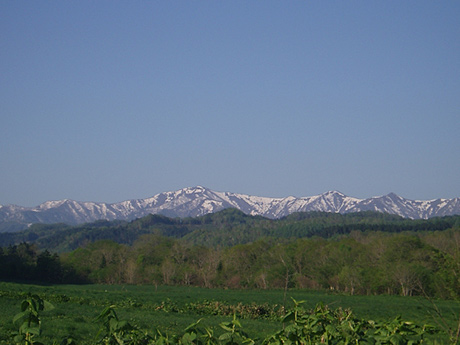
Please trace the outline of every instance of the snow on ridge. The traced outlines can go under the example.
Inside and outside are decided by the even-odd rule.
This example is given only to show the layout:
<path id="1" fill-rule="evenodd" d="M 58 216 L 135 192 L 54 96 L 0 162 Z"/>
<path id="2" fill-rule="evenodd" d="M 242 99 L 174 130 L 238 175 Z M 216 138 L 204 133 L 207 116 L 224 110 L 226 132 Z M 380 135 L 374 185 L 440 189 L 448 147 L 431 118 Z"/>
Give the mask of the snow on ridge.
<path id="1" fill-rule="evenodd" d="M 408 218 L 419 219 L 456 214 L 460 214 L 460 198 L 451 199 L 419 200 L 409 200 L 392 193 L 386 195 L 364 199 L 349 197 L 339 191 L 329 191 L 318 195 L 307 197 L 297 197 L 291 196 L 280 198 L 261 197 L 235 193 L 214 191 L 202 186 L 196 186 L 168 192 L 159 193 L 149 198 L 128 200 L 116 203 L 79 202 L 66 199 L 55 201 L 47 201 L 34 208 L 27 208 L 16 206 L 0 207 L 0 221 L 16 220 L 30 223 L 35 222 L 66 222 L 70 224 L 93 221 L 99 219 L 117 219 L 130 220 L 150 214 L 158 213 L 173 217 L 183 217 L 198 216 L 219 211 L 226 208 L 236 208 L 249 215 L 258 215 L 270 218 L 280 218 L 296 212 L 321 211 L 339 213 L 344 213 L 366 211 L 377 211 L 395 214 Z"/>
<path id="2" fill-rule="evenodd" d="M 44 209 L 48 209 L 58 207 L 68 201 L 68 199 L 62 199 L 64 200 L 59 200 L 47 201 L 43 203 L 42 203 L 36 207 L 32 208 L 33 209 L 41 210 Z"/>

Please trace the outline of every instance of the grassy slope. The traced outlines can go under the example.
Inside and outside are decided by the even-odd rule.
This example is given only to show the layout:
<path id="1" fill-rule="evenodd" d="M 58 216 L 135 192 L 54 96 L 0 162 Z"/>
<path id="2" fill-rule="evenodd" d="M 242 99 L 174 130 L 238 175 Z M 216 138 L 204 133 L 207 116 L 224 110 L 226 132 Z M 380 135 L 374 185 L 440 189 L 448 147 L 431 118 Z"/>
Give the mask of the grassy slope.
<path id="1" fill-rule="evenodd" d="M 248 304 L 254 303 L 261 304 L 267 303 L 271 305 L 284 303 L 284 291 L 276 290 L 259 291 L 249 290 L 225 290 L 188 287 L 122 286 L 88 285 L 48 286 L 26 285 L 11 283 L 0 283 L 0 341 L 6 340 L 9 333 L 14 330 L 11 320 L 18 311 L 23 294 L 29 292 L 36 293 L 54 304 L 56 309 L 43 312 L 43 340 L 47 343 L 61 339 L 67 335 L 73 336 L 79 344 L 91 343 L 97 333 L 99 325 L 93 321 L 104 307 L 113 304 L 118 306 L 117 310 L 120 318 L 129 320 L 143 329 L 153 331 L 157 328 L 170 334 L 182 331 L 189 324 L 201 318 L 205 324 L 219 332 L 218 324 L 223 321 L 228 321 L 230 317 L 203 315 L 191 313 L 167 312 L 155 309 L 163 302 L 167 301 L 169 307 L 183 310 L 187 303 L 213 300 L 235 305 L 239 303 Z M 347 296 L 305 291 L 288 291 L 287 304 L 292 305 L 290 297 L 300 300 L 306 300 L 307 307 L 312 307 L 321 302 L 335 308 L 340 306 L 346 308 L 351 308 L 358 317 L 377 320 L 389 319 L 401 315 L 404 319 L 421 323 L 435 323 L 428 313 L 430 305 L 421 298 L 407 298 L 395 296 Z M 274 321 L 246 319 L 242 321 L 245 331 L 254 337 L 262 338 L 266 335 L 274 332 L 280 328 L 280 324 Z M 456 320 L 450 315 L 460 313 L 460 307 L 449 301 L 437 301 L 438 305 L 453 325 Z"/>

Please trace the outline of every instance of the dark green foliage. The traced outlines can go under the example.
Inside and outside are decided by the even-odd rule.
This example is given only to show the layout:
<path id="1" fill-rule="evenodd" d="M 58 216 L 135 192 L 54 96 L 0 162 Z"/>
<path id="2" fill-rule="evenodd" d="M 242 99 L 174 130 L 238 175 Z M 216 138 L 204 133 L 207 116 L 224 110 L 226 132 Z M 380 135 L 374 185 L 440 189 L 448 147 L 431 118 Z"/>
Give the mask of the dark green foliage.
<path id="1" fill-rule="evenodd" d="M 48 225 L 38 224 L 31 226 L 26 232 L 15 234 L 32 240 L 0 249 L 0 279 L 25 280 L 49 283 L 82 282 L 118 284 L 189 285 L 193 286 L 233 288 L 288 289 L 294 288 L 327 290 L 335 292 L 353 294 L 382 294 L 423 295 L 457 299 L 460 291 L 460 230 L 457 226 L 460 217 L 435 218 L 424 221 L 414 221 L 395 216 L 372 212 L 353 213 L 345 215 L 319 212 L 294 214 L 279 220 L 272 220 L 249 216 L 235 209 L 228 209 L 217 213 L 195 218 L 170 218 L 160 215 L 152 215 L 130 222 L 116 222 L 100 221 L 75 227 L 60 224 Z M 51 248 L 62 254 L 56 256 Z"/>
<path id="2" fill-rule="evenodd" d="M 185 306 L 185 310 L 192 312 L 199 315 L 215 315 L 228 316 L 235 315 L 241 319 L 276 319 L 282 316 L 285 312 L 284 307 L 277 304 L 271 305 L 267 303 L 259 304 L 254 302 L 248 305 L 241 303 L 234 305 L 223 302 L 212 300 L 206 300 L 199 302 L 193 302 L 189 303 Z"/>
<path id="3" fill-rule="evenodd" d="M 96 321 L 102 322 L 102 326 L 96 337 L 96 344 L 112 345 L 123 344 L 129 345 L 140 344 L 147 344 L 150 339 L 150 337 L 139 331 L 139 329 L 127 321 L 125 320 L 119 320 L 118 316 L 115 310 L 115 306 L 114 305 L 106 307 L 96 319 Z"/>
<path id="4" fill-rule="evenodd" d="M 40 253 L 37 251 L 36 246 L 26 243 L 22 243 L 6 248 L 0 248 L 0 279 L 5 280 L 50 283 L 63 283 L 68 282 L 77 283 L 84 282 L 84 279 L 78 276 L 73 268 L 62 265 L 60 257 L 56 254 L 52 254 L 46 250 Z"/>
<path id="5" fill-rule="evenodd" d="M 344 214 L 320 212 L 296 213 L 277 220 L 266 219 L 260 216 L 249 216 L 236 209 L 227 209 L 216 213 L 194 218 L 171 218 L 161 215 L 150 215 L 130 222 L 120 221 L 102 221 L 74 226 L 63 224 L 34 224 L 26 230 L 14 233 L 0 233 L 0 246 L 5 247 L 23 242 L 34 243 L 41 249 L 47 249 L 53 252 L 65 252 L 77 249 L 89 243 L 104 239 L 108 239 L 121 244 L 131 245 L 143 235 L 154 234 L 176 238 L 180 238 L 191 244 L 211 246 L 230 246 L 252 242 L 261 238 L 307 238 L 315 236 L 330 238 L 348 234 L 354 231 L 366 232 L 371 231 L 394 233 L 402 232 L 441 231 L 451 228 L 460 223 L 460 216 L 454 216 L 421 220 L 415 220 L 405 219 L 398 216 L 369 211 L 356 213 Z"/>
<path id="6" fill-rule="evenodd" d="M 114 305 L 104 308 L 95 321 L 102 325 L 92 344 L 118 345 L 177 345 L 253 345 L 257 344 L 270 345 L 349 344 L 428 344 L 433 343 L 428 336 L 439 332 L 436 328 L 425 324 L 421 325 L 403 320 L 399 317 L 394 319 L 377 322 L 356 317 L 350 310 L 340 308 L 334 309 L 320 304 L 311 310 L 305 309 L 302 305 L 304 301 L 297 302 L 294 298 L 294 307 L 281 318 L 282 328 L 270 335 L 265 335 L 264 340 L 259 339 L 246 333 L 242 324 L 235 313 L 230 321 L 224 321 L 219 324 L 221 334 L 215 335 L 214 329 L 201 325 L 201 319 L 189 325 L 182 331 L 170 335 L 159 329 L 152 329 L 142 330 L 129 322 L 119 318 Z M 16 344 L 42 345 L 34 338 L 40 335 L 41 320 L 38 313 L 51 306 L 37 295 L 30 295 L 21 303 L 21 312 L 14 317 L 14 322 L 20 323 L 19 332 L 10 336 Z M 69 345 L 77 343 L 69 336 L 65 336 L 61 343 Z M 457 341 L 451 338 L 452 345 Z"/>
<path id="7" fill-rule="evenodd" d="M 108 240 L 98 241 L 61 256 L 45 251 L 39 253 L 33 245 L 25 243 L 0 250 L 0 278 L 12 280 L 43 282 L 47 283 L 84 282 L 115 284 L 131 284 L 176 285 L 231 288 L 289 289 L 296 288 L 332 291 L 336 293 L 359 294 L 363 295 L 376 294 L 422 295 L 454 299 L 460 299 L 460 229 L 428 233 L 407 233 L 385 234 L 378 232 L 353 232 L 349 235 L 326 240 L 321 238 L 282 240 L 269 238 L 225 248 L 213 248 L 189 245 L 178 239 L 156 235 L 144 235 L 130 247 Z"/>
<path id="8" fill-rule="evenodd" d="M 290 344 L 294 345 L 313 344 L 412 344 L 419 344 L 426 343 L 425 339 L 427 335 L 432 334 L 437 331 L 434 327 L 426 325 L 420 326 L 411 322 L 402 321 L 400 317 L 390 321 L 380 322 L 369 321 L 358 318 L 349 310 L 345 310 L 341 308 L 336 309 L 332 309 L 327 306 L 318 305 L 311 311 L 307 311 L 300 306 L 301 302 L 294 301 L 295 305 L 294 309 L 287 313 L 282 320 L 284 323 L 288 323 L 283 329 L 265 339 L 264 345 L 273 345 Z"/>
<path id="9" fill-rule="evenodd" d="M 27 298 L 21 302 L 21 312 L 16 315 L 13 320 L 14 324 L 18 325 L 19 329 L 17 333 L 13 334 L 13 338 L 16 344 L 37 345 L 42 345 L 42 343 L 34 340 L 35 337 L 41 335 L 41 321 L 39 315 L 40 312 L 46 309 L 52 309 L 53 307 L 50 303 L 44 300 L 37 295 L 33 295 L 29 294 Z"/>
<path id="10" fill-rule="evenodd" d="M 197 337 L 195 341 L 205 342 L 218 340 L 221 334 L 226 332 L 221 326 L 222 322 L 228 324 L 235 314 L 230 311 L 236 309 L 236 318 L 250 338 L 259 344 L 270 335 L 282 330 L 283 326 L 279 322 L 280 318 L 295 310 L 292 298 L 307 301 L 299 305 L 299 315 L 318 317 L 315 310 L 319 307 L 327 309 L 325 321 L 329 319 L 329 315 L 340 315 L 339 311 L 348 313 L 351 308 L 353 318 L 356 322 L 373 320 L 377 326 L 400 327 L 410 319 L 419 328 L 439 320 L 439 315 L 432 319 L 427 313 L 432 306 L 423 303 L 424 299 L 419 297 L 383 296 L 349 296 L 292 290 L 288 292 L 286 309 L 282 310 L 279 306 L 283 304 L 283 290 L 240 290 L 208 289 L 188 287 L 145 286 L 71 285 L 41 286 L 0 282 L 0 344 L 12 344 L 11 337 L 13 332 L 18 330 L 19 324 L 13 325 L 12 320 L 21 306 L 23 300 L 29 298 L 27 291 L 53 303 L 55 308 L 49 311 L 38 311 L 42 330 L 40 336 L 36 336 L 32 339 L 47 344 L 59 344 L 63 341 L 75 344 L 95 344 L 107 335 L 103 316 L 96 322 L 96 317 L 108 306 L 116 305 L 116 314 L 119 322 L 127 321 L 132 327 L 137 339 L 150 339 L 167 341 L 174 345 L 181 339 L 185 340 L 188 336 L 187 326 L 199 319 L 201 320 L 193 329 Z M 459 305 L 450 301 L 434 300 L 450 328 L 434 335 L 425 334 L 425 343 L 431 343 L 427 340 L 437 340 L 437 344 L 448 344 L 451 333 L 453 345 L 458 325 Z M 276 311 L 276 315 L 269 317 L 256 315 L 257 307 Z M 294 322 L 289 317 L 285 321 L 284 330 Z M 192 303 L 197 308 L 189 308 Z M 457 315 L 450 315 L 451 311 Z"/>

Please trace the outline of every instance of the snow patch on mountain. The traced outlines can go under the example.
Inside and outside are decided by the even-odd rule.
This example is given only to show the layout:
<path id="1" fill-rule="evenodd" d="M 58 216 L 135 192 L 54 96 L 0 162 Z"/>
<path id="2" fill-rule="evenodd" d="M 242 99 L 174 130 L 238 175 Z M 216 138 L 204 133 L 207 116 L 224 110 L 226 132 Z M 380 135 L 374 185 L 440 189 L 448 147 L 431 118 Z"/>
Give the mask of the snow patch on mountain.
<path id="1" fill-rule="evenodd" d="M 227 192 L 217 192 L 201 186 L 197 186 L 158 194 L 146 199 L 136 199 L 113 203 L 80 202 L 67 199 L 55 201 L 47 201 L 33 208 L 28 208 L 15 205 L 0 206 L 0 222 L 16 221 L 24 224 L 37 223 L 54 223 L 61 222 L 71 224 L 90 222 L 100 219 L 115 220 L 113 219 L 130 220 L 152 214 L 161 214 L 171 217 L 195 217 L 219 211 L 228 208 L 236 208 L 249 215 L 258 215 L 273 219 L 283 217 L 295 212 L 321 211 L 339 213 L 345 213 L 367 211 L 376 211 L 399 215 L 406 218 L 417 219 L 425 219 L 433 217 L 460 214 L 460 199 L 438 199 L 425 201 L 405 199 L 393 193 L 387 195 L 363 199 L 349 197 L 338 191 L 329 191 L 319 195 L 308 197 L 299 197 L 290 196 L 283 198 L 276 198 L 253 196 Z"/>

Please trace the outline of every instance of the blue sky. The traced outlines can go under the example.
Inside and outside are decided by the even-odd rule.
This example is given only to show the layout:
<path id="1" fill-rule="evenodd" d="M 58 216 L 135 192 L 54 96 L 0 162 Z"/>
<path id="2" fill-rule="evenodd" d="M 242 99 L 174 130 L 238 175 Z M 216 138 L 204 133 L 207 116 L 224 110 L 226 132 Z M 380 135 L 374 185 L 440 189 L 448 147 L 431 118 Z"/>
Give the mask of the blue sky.
<path id="1" fill-rule="evenodd" d="M 65 199 L 112 202 L 148 197 L 161 192 L 200 184 L 215 190 L 274 197 L 315 195 L 330 190 L 338 190 L 350 196 L 365 198 L 394 192 L 411 200 L 460 197 L 460 1 L 219 1 L 1 1 L 0 6 L 0 204 L 36 205 L 47 200 Z"/>

